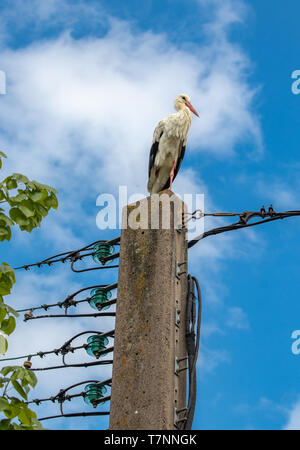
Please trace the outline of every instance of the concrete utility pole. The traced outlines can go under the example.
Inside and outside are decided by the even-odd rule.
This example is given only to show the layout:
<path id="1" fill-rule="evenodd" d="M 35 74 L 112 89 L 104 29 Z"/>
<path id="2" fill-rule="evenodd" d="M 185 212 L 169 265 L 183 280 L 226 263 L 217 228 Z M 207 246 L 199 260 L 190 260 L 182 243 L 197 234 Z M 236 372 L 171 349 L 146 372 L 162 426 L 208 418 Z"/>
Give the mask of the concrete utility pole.
<path id="1" fill-rule="evenodd" d="M 186 402 L 186 371 L 185 316 L 187 285 L 187 250 L 186 229 L 182 227 L 183 202 L 168 189 L 159 193 L 161 202 L 158 202 L 158 194 L 153 195 L 123 209 L 122 229 L 120 253 L 113 368 L 110 415 L 110 430 L 176 430 L 176 422 L 184 417 Z"/>

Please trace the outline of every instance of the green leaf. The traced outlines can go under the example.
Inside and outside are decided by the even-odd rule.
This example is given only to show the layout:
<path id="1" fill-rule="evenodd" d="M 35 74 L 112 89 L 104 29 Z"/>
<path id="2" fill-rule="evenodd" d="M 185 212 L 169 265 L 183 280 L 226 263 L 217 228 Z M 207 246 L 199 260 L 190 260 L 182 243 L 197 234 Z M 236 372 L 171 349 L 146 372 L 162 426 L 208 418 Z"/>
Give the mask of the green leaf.
<path id="1" fill-rule="evenodd" d="M 1 297 L 3 294 L 3 296 L 11 294 L 10 293 L 10 289 L 7 285 L 6 283 L 2 282 L 0 284 L 0 293 Z"/>
<path id="2" fill-rule="evenodd" d="M 13 371 L 17 368 L 19 367 L 17 366 L 7 366 L 3 367 L 0 371 L 0 373 L 5 377 L 9 373 Z"/>
<path id="3" fill-rule="evenodd" d="M 22 201 L 27 199 L 27 197 L 25 193 L 21 191 L 22 192 L 20 192 L 15 196 L 10 197 L 9 202 L 12 203 L 18 203 Z"/>
<path id="4" fill-rule="evenodd" d="M 4 419 L 0 421 L 0 430 L 9 430 L 13 429 L 12 425 L 10 424 L 11 420 L 9 419 Z"/>
<path id="5" fill-rule="evenodd" d="M 8 190 L 11 190 L 17 188 L 17 184 L 16 180 L 12 178 L 8 178 L 6 182 L 6 186 Z"/>
<path id="6" fill-rule="evenodd" d="M 29 193 L 29 195 L 32 201 L 37 202 L 39 202 L 47 198 L 48 194 L 47 190 L 34 190 Z"/>
<path id="7" fill-rule="evenodd" d="M 1 157 L 6 158 L 8 157 L 4 154 L 6 153 L 3 153 L 1 150 L 0 153 L 0 170 L 2 166 L 2 162 Z"/>
<path id="8" fill-rule="evenodd" d="M 17 173 L 13 173 L 11 177 L 13 177 L 16 181 L 20 183 L 27 184 L 29 181 L 29 179 L 25 176 L 21 174 Z"/>
<path id="9" fill-rule="evenodd" d="M 18 393 L 20 395 L 27 401 L 27 394 L 24 390 L 20 384 L 17 380 L 13 380 L 12 378 L 11 382 L 14 388 Z"/>
<path id="10" fill-rule="evenodd" d="M 5 306 L 5 304 L 1 303 L 0 304 L 0 325 L 2 321 L 5 317 L 7 313 Z"/>
<path id="11" fill-rule="evenodd" d="M 0 377 L 0 383 L 2 384 L 6 383 L 10 381 L 10 378 L 2 377 Z"/>
<path id="12" fill-rule="evenodd" d="M 24 403 L 22 408 L 19 414 L 18 413 L 18 418 L 22 423 L 23 424 L 31 426 L 33 423 L 33 419 L 36 419 L 37 417 L 35 412 L 29 409 L 25 403 Z"/>
<path id="13" fill-rule="evenodd" d="M 4 397 L 0 397 L 0 411 L 2 411 L 6 409 L 9 409 L 9 405 L 10 407 L 8 400 Z"/>
<path id="14" fill-rule="evenodd" d="M 6 225 L 13 226 L 14 224 L 14 223 L 9 217 L 4 214 L 0 212 L 0 223 L 2 222 L 6 224 Z"/>
<path id="15" fill-rule="evenodd" d="M 27 380 L 25 380 L 25 377 L 22 381 L 21 385 L 27 395 L 30 390 L 30 386 L 29 388 Z"/>
<path id="16" fill-rule="evenodd" d="M 22 225 L 22 227 L 20 224 L 20 229 L 23 231 L 31 232 L 32 230 L 38 226 L 38 225 L 34 219 L 35 218 L 28 219 L 29 221 L 30 222 L 26 225 Z"/>
<path id="17" fill-rule="evenodd" d="M 37 418 L 32 418 L 33 429 L 34 428 L 36 430 L 46 430 L 38 420 Z"/>
<path id="18" fill-rule="evenodd" d="M 0 335 L 0 354 L 4 355 L 6 352 L 8 347 L 8 343 L 4 336 Z"/>
<path id="19" fill-rule="evenodd" d="M 33 186 L 38 189 L 46 189 L 46 190 L 54 193 L 55 194 L 57 193 L 56 189 L 55 189 L 52 187 L 38 182 L 33 180 L 32 183 Z"/>
<path id="20" fill-rule="evenodd" d="M 57 198 L 54 193 L 51 193 L 49 197 L 48 196 L 44 203 L 48 208 L 53 207 L 51 208 L 57 209 L 58 205 L 58 201 Z"/>
<path id="21" fill-rule="evenodd" d="M 0 267 L 0 272 L 3 273 L 14 273 L 14 271 L 12 267 L 8 264 L 4 262 L 3 261 Z"/>
<path id="22" fill-rule="evenodd" d="M 26 373 L 25 378 L 28 383 L 33 387 L 35 387 L 37 383 L 37 378 L 34 372 L 30 370 L 26 370 Z"/>
<path id="23" fill-rule="evenodd" d="M 24 202 L 23 200 L 19 206 L 19 210 L 24 214 L 26 218 L 29 218 L 35 215 L 35 212 L 31 205 L 30 205 L 28 200 L 25 200 Z"/>
<path id="24" fill-rule="evenodd" d="M 2 236 L 6 236 L 8 234 L 8 230 L 7 226 L 0 225 L 0 235 Z"/>
<path id="25" fill-rule="evenodd" d="M 11 401 L 8 408 L 7 408 L 3 411 L 7 418 L 12 419 L 17 416 L 20 410 L 19 404 L 22 403 L 19 399 L 17 399 L 15 400 L 18 400 L 18 403 L 14 402 L 15 398 L 13 398 L 15 397 L 11 398 Z"/>
<path id="26" fill-rule="evenodd" d="M 13 285 L 15 282 L 15 278 L 14 271 L 7 263 L 3 262 L 0 267 L 0 295 L 6 295 L 10 294 L 11 289 Z"/>
<path id="27" fill-rule="evenodd" d="M 19 313 L 13 309 L 13 308 L 8 305 L 3 303 L 4 308 L 6 309 L 7 313 L 14 315 L 15 317 L 19 317 Z M 0 306 L 2 306 L 1 304 Z"/>
<path id="28" fill-rule="evenodd" d="M 20 209 L 16 207 L 10 209 L 9 214 L 10 218 L 20 226 L 25 226 L 30 224 L 30 220 L 27 218 L 26 217 Z"/>
<path id="29" fill-rule="evenodd" d="M 11 238 L 11 229 L 8 225 L 4 225 L 4 226 L 0 224 L 0 241 L 8 240 L 8 242 Z"/>
<path id="30" fill-rule="evenodd" d="M 44 217 L 46 217 L 48 213 L 48 209 L 44 206 L 38 203 L 36 205 L 36 209 L 39 214 Z"/>
<path id="31" fill-rule="evenodd" d="M 0 328 L 3 333 L 7 335 L 10 335 L 15 329 L 16 325 L 16 321 L 14 317 L 12 316 L 11 316 L 7 319 L 3 320 L 1 325 Z"/>
<path id="32" fill-rule="evenodd" d="M 2 276 L 0 282 L 0 295 L 2 296 L 9 295 L 11 290 L 11 286 L 7 277 Z"/>
<path id="33" fill-rule="evenodd" d="M 26 373 L 26 369 L 24 367 L 20 366 L 14 366 L 14 368 L 13 372 L 11 376 L 11 380 L 15 380 L 18 379 L 23 380 L 24 377 Z"/>

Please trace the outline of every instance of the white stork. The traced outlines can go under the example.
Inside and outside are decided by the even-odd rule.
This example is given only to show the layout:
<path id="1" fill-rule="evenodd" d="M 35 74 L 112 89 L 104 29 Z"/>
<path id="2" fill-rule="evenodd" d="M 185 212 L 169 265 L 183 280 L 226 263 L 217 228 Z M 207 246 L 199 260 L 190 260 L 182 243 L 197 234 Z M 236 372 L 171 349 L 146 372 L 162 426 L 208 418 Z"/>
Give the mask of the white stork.
<path id="1" fill-rule="evenodd" d="M 178 112 L 173 114 L 170 114 L 159 122 L 154 131 L 152 145 L 150 152 L 149 163 L 149 178 L 147 188 L 149 193 L 157 193 L 168 188 L 172 189 L 172 183 L 178 172 L 184 156 L 187 140 L 188 131 L 190 127 L 193 113 L 199 117 L 198 114 L 191 104 L 189 96 L 185 94 L 181 94 L 176 97 L 174 104 L 175 108 Z"/>

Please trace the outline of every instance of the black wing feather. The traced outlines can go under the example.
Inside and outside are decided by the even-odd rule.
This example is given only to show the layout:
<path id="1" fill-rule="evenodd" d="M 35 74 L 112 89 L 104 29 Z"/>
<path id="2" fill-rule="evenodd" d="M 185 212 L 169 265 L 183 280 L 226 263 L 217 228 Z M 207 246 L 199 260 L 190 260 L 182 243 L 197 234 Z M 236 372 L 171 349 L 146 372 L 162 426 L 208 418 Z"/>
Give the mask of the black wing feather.
<path id="1" fill-rule="evenodd" d="M 163 134 L 163 131 L 160 135 L 159 140 L 154 142 L 153 143 L 150 152 L 149 158 L 148 175 L 150 177 L 151 170 L 154 164 L 155 158 L 158 150 L 159 142 L 160 139 Z"/>
<path id="2" fill-rule="evenodd" d="M 181 166 L 185 153 L 186 147 L 182 145 L 181 150 L 181 151 L 177 160 L 176 166 L 174 170 L 174 176 L 173 180 L 175 179 Z"/>
<path id="3" fill-rule="evenodd" d="M 182 145 L 180 153 L 178 158 L 176 164 L 174 171 L 174 176 L 173 181 L 174 181 L 177 175 L 182 163 L 183 158 L 184 158 L 186 148 L 187 147 Z M 170 186 L 170 178 L 169 176 L 168 180 L 162 190 L 168 189 Z"/>

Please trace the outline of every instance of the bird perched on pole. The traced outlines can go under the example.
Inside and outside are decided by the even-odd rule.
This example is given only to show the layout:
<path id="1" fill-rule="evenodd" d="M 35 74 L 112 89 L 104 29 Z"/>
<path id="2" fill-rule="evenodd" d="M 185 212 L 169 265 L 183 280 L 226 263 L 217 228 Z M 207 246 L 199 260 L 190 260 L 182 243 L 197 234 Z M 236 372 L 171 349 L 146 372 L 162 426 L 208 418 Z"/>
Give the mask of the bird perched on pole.
<path id="1" fill-rule="evenodd" d="M 157 193 L 165 189 L 172 189 L 172 184 L 180 168 L 185 152 L 188 132 L 192 121 L 193 113 L 199 117 L 199 115 L 191 104 L 189 96 L 185 94 L 181 94 L 176 97 L 174 104 L 177 113 L 171 114 L 159 122 L 154 131 L 152 146 L 150 151 L 149 164 L 149 178 L 147 188 L 149 193 Z"/>

